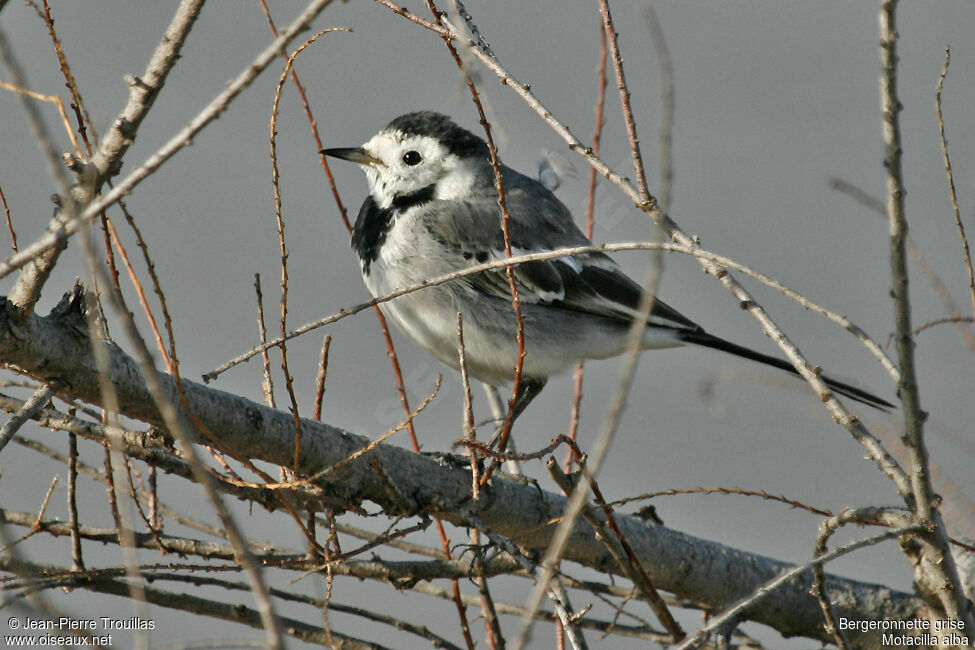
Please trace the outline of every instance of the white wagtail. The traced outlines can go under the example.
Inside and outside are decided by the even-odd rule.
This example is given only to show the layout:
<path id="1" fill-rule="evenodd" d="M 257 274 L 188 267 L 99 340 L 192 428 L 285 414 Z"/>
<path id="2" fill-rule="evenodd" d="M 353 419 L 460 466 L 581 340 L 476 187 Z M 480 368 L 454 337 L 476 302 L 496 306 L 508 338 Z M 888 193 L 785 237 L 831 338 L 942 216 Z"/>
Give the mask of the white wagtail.
<path id="1" fill-rule="evenodd" d="M 497 196 L 487 142 L 437 112 L 415 112 L 399 116 L 361 147 L 325 149 L 322 153 L 362 165 L 368 181 L 369 193 L 358 214 L 351 242 L 358 257 L 365 284 L 374 297 L 480 263 L 506 257 Z M 525 355 L 520 390 L 513 407 L 516 415 L 542 390 L 548 378 L 585 360 L 607 358 L 624 353 L 628 333 L 644 291 L 606 254 L 594 253 L 514 265 L 524 329 Z M 517 359 L 516 320 L 505 269 L 486 271 L 408 294 L 382 304 L 383 312 L 414 342 L 445 364 L 458 369 L 456 314 L 462 311 L 467 368 L 470 376 L 496 387 L 512 382 Z M 510 218 L 510 243 L 513 255 L 592 244 L 578 228 L 568 208 L 542 184 L 506 166 L 501 170 Z M 660 300 L 655 299 L 642 341 L 643 349 L 667 348 L 691 344 L 719 350 L 797 374 L 792 364 L 714 336 Z M 821 377 L 833 391 L 883 411 L 894 405 L 865 391 L 827 377 Z"/>

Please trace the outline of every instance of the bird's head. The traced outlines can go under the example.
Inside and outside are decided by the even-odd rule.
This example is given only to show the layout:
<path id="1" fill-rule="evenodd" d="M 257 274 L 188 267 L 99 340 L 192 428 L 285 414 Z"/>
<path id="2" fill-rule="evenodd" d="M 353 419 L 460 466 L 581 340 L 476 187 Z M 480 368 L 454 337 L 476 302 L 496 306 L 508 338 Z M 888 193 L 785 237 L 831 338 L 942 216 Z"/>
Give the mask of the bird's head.
<path id="1" fill-rule="evenodd" d="M 432 192 L 432 198 L 444 200 L 464 200 L 488 162 L 489 153 L 486 143 L 480 138 L 458 126 L 446 116 L 432 112 L 414 112 L 397 117 L 361 147 L 326 149 L 322 153 L 362 165 L 367 177 L 370 193 L 381 208 L 388 208 L 402 199 L 420 192 Z"/>

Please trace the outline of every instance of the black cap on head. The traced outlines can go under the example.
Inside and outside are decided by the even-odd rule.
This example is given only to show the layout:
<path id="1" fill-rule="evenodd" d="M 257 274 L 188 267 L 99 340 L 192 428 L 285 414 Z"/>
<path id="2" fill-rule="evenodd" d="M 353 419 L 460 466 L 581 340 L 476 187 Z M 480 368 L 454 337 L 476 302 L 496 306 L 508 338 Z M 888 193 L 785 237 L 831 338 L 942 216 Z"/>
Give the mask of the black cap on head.
<path id="1" fill-rule="evenodd" d="M 447 116 L 431 111 L 421 111 L 401 115 L 390 122 L 385 129 L 398 130 L 407 135 L 426 136 L 434 138 L 443 144 L 449 152 L 459 157 L 488 157 L 489 153 L 486 142 L 479 137 L 457 125 Z"/>

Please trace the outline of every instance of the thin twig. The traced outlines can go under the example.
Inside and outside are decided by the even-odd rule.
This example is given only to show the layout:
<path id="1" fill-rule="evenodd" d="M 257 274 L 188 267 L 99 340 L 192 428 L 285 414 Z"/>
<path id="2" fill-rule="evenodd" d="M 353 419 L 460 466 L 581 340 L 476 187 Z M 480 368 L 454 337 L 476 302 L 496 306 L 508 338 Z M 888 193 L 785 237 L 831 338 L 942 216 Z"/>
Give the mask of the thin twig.
<path id="1" fill-rule="evenodd" d="M 923 324 L 912 330 L 912 334 L 916 336 L 926 330 L 942 324 L 954 324 L 963 323 L 970 324 L 975 323 L 975 318 L 971 317 L 962 317 L 953 317 L 936 319 Z"/>
<path id="2" fill-rule="evenodd" d="M 0 546 L 0 553 L 5 553 L 30 537 L 43 530 L 42 520 L 50 501 L 52 495 L 58 481 L 58 475 L 53 476 L 37 514 L 32 524 L 24 535 L 16 540 Z"/>
<path id="3" fill-rule="evenodd" d="M 36 519 L 31 529 L 33 531 L 39 530 L 39 525 L 44 513 L 45 513 L 50 502 L 55 487 L 58 481 L 58 476 L 55 475 L 52 479 L 48 489 L 44 497 Z"/>
<path id="4" fill-rule="evenodd" d="M 398 550 L 413 554 L 436 558 L 442 560 L 447 559 L 443 551 L 432 547 L 394 539 L 387 539 L 387 545 Z M 355 538 L 367 540 L 374 540 L 379 536 L 375 533 L 347 525 L 336 522 L 333 528 L 336 533 L 341 533 Z"/>
<path id="5" fill-rule="evenodd" d="M 82 115 L 79 121 L 78 130 L 85 145 L 85 150 L 89 155 L 91 152 L 91 146 L 87 136 L 87 130 L 91 129 L 94 141 L 98 142 L 98 136 L 93 122 L 88 112 L 73 74 L 67 57 L 64 52 L 63 47 L 54 27 L 54 21 L 48 0 L 43 0 L 44 11 L 42 16 L 47 27 L 52 41 L 62 74 L 65 79 L 65 85 L 69 90 L 71 95 L 73 108 Z M 76 152 L 80 155 L 81 151 L 76 140 L 72 136 L 72 142 Z M 59 108 L 63 113 L 63 107 Z M 71 129 L 67 129 L 70 134 Z"/>
<path id="6" fill-rule="evenodd" d="M 140 304 L 147 319 L 162 360 L 168 371 L 172 372 L 174 365 L 171 355 L 172 351 L 167 349 L 162 339 L 157 323 L 148 303 L 144 289 L 131 263 L 113 222 L 106 218 L 103 222 L 114 246 L 119 252 L 138 297 Z M 148 250 L 141 238 L 141 233 L 136 229 L 139 238 L 140 246 L 147 263 L 151 268 L 151 261 L 148 257 Z M 158 284 L 157 279 L 153 272 L 152 276 L 158 295 L 163 294 Z M 135 222 L 125 208 L 124 204 L 120 204 L 125 212 L 130 225 Z M 114 266 L 113 260 L 110 266 Z"/>
<path id="7" fill-rule="evenodd" d="M 69 90 L 72 101 L 71 105 L 77 118 L 78 130 L 84 144 L 84 153 L 80 148 L 70 125 L 58 100 L 66 130 L 73 144 L 76 156 L 91 158 L 92 147 L 88 137 L 88 129 L 92 132 L 93 139 L 97 142 L 98 136 L 82 97 L 56 29 L 50 6 L 47 0 L 43 0 L 43 12 L 33 1 L 29 0 L 29 4 L 35 9 L 47 27 L 66 86 Z M 102 211 L 100 219 L 105 240 L 105 249 L 113 283 L 112 287 L 116 292 L 120 292 L 119 277 L 112 241 L 113 235 L 117 246 L 129 269 L 129 273 L 157 339 L 162 355 L 166 356 L 151 312 L 145 302 L 141 284 L 131 269 L 123 245 L 114 232 L 114 227 L 106 212 Z M 56 259 L 55 255 L 50 262 L 52 266 Z"/>
<path id="8" fill-rule="evenodd" d="M 238 603 L 226 603 L 184 593 L 172 592 L 149 587 L 145 587 L 146 601 L 157 606 L 183 611 L 241 624 L 260 629 L 263 623 L 260 612 Z M 38 587 L 49 589 L 62 587 L 83 588 L 96 593 L 103 593 L 127 597 L 129 588 L 125 581 L 106 576 L 79 574 L 61 570 L 57 567 L 0 557 L 0 569 L 7 571 L 18 570 L 37 576 L 53 575 L 42 582 L 38 581 Z M 303 641 L 320 644 L 325 641 L 325 636 L 319 627 L 293 619 L 282 617 L 281 623 L 287 634 Z M 348 636 L 334 633 L 342 642 L 342 648 L 353 650 L 383 650 L 387 647 Z M 151 575 L 152 580 L 166 577 Z M 267 647 L 266 641 L 261 647 Z"/>
<path id="9" fill-rule="evenodd" d="M 328 358 L 331 340 L 331 335 L 326 334 L 323 338 L 317 375 L 316 378 L 316 388 L 313 415 L 314 419 L 321 420 L 328 364 Z"/>
<path id="10" fill-rule="evenodd" d="M 26 250 L 13 256 L 21 261 L 10 267 L 11 271 L 20 266 L 25 266 L 12 293 L 15 304 L 20 305 L 24 314 L 30 312 L 66 243 L 67 236 L 80 228 L 82 224 L 104 215 L 106 204 L 100 207 L 90 205 L 105 179 L 118 172 L 124 155 L 134 141 L 138 128 L 150 109 L 157 93 L 163 86 L 199 13 L 203 0 L 183 0 L 178 7 L 171 22 L 155 50 L 138 82 L 131 77 L 129 100 L 112 125 L 90 163 L 82 163 L 80 158 L 65 157 L 65 161 L 77 176 L 74 192 L 70 193 L 63 172 L 61 162 L 56 160 L 53 148 L 42 129 L 37 132 L 50 168 L 62 198 L 60 207 L 50 224 L 46 235 L 30 247 L 34 253 L 25 256 Z M 87 204 L 93 209 L 82 219 L 77 213 L 78 205 Z M 81 153 L 69 124 L 65 127 L 74 144 L 79 157 Z M 51 29 L 56 49 L 60 48 L 56 36 Z M 42 14 L 43 20 L 50 22 L 50 14 Z M 15 83 L 19 77 L 15 71 L 14 77 Z"/>
<path id="11" fill-rule="evenodd" d="M 288 293 L 288 282 L 289 278 L 287 262 L 289 255 L 285 237 L 285 227 L 279 181 L 279 173 L 277 161 L 277 132 L 276 128 L 280 102 L 284 85 L 297 58 L 304 50 L 325 34 L 337 31 L 352 31 L 343 27 L 334 27 L 319 31 L 307 39 L 288 56 L 275 90 L 269 126 L 270 136 L 270 154 L 276 225 L 279 243 L 281 276 L 280 281 L 281 292 L 280 305 L 280 331 L 283 336 L 287 331 Z M 295 445 L 292 471 L 297 475 L 300 469 L 302 432 L 301 421 L 292 377 L 290 372 L 286 345 L 280 345 L 281 366 L 295 424 Z"/>
<path id="12" fill-rule="evenodd" d="M 826 509 L 817 508 L 792 499 L 787 498 L 781 495 L 774 495 L 762 490 L 746 490 L 739 488 L 723 488 L 719 487 L 711 488 L 698 487 L 686 489 L 671 489 L 624 498 L 612 502 L 608 505 L 615 507 L 636 501 L 652 499 L 661 496 L 667 496 L 693 494 L 713 494 L 754 496 L 769 500 L 784 503 L 794 508 L 808 511 L 813 514 L 829 517 L 833 516 L 832 512 Z"/>
<path id="13" fill-rule="evenodd" d="M 308 486 L 368 453 L 399 431 L 407 427 L 409 422 L 427 407 L 438 394 L 442 380 L 442 376 L 438 374 L 433 388 L 426 398 L 402 421 L 377 438 L 337 463 L 331 465 L 309 476 L 292 481 L 273 483 L 269 482 L 261 484 L 242 482 L 246 485 L 268 489 L 291 489 L 297 487 Z"/>
<path id="14" fill-rule="evenodd" d="M 48 95 L 29 90 L 11 83 L 0 81 L 0 87 L 12 92 L 29 97 L 36 100 L 49 102 L 55 105 L 62 120 L 62 124 L 66 125 L 66 132 L 72 140 L 72 144 L 75 151 L 80 154 L 81 150 L 72 130 L 61 98 L 55 95 Z"/>
<path id="15" fill-rule="evenodd" d="M 601 632 L 605 635 L 612 634 L 628 637 L 643 639 L 661 644 L 667 644 L 670 639 L 669 635 L 663 634 L 646 625 L 634 626 L 624 625 L 609 621 L 594 619 L 588 616 L 574 621 L 579 628 Z M 448 591 L 428 583 L 419 583 L 413 587 L 417 592 L 447 600 L 452 599 Z M 495 607 L 499 614 L 521 617 L 527 612 L 520 606 L 505 602 L 495 601 Z M 549 611 L 538 611 L 535 616 L 541 621 L 558 621 L 557 615 Z M 465 603 L 472 605 L 478 605 L 477 596 L 463 596 Z M 612 607 L 611 602 L 606 603 Z"/>
<path id="16" fill-rule="evenodd" d="M 273 191 L 276 227 L 280 257 L 280 285 L 281 289 L 279 322 L 281 335 L 287 333 L 288 291 L 288 282 L 289 278 L 287 262 L 289 255 L 285 237 L 285 226 L 282 208 L 277 157 L 277 120 L 281 96 L 290 71 L 298 55 L 325 33 L 338 30 L 349 31 L 344 28 L 333 28 L 328 30 L 321 30 L 309 38 L 288 56 L 274 92 L 271 113 L 269 121 L 271 176 Z M 294 382 L 290 372 L 286 343 L 279 346 L 281 359 L 281 366 L 286 388 L 290 401 L 295 430 L 295 441 L 292 471 L 297 475 L 300 469 L 302 434 L 301 420 L 294 388 Z"/>
<path id="17" fill-rule="evenodd" d="M 127 462 L 121 455 L 118 436 L 111 436 L 105 448 L 106 474 L 111 477 L 109 499 L 121 543 L 123 560 L 129 579 L 130 595 L 135 605 L 135 615 L 143 617 L 147 615 L 144 586 L 138 579 L 138 559 L 135 551 L 134 528 L 130 508 L 120 507 L 117 501 L 119 481 L 116 475 Z M 100 299 L 90 292 L 85 295 L 86 301 L 85 317 L 92 353 L 95 360 L 95 369 L 103 410 L 103 422 L 110 431 L 119 429 L 120 406 L 117 389 L 112 379 L 110 354 L 108 347 L 104 316 L 102 315 Z M 101 283 L 107 284 L 107 273 L 99 262 L 91 232 L 86 228 L 80 234 L 84 258 L 96 287 Z M 131 323 L 133 317 L 125 304 L 121 291 L 105 291 L 110 303 L 126 315 Z M 135 645 L 138 650 L 149 648 L 146 630 L 138 630 L 135 635 Z"/>
<path id="18" fill-rule="evenodd" d="M 639 205 L 644 209 L 652 210 L 656 200 L 649 192 L 646 176 L 639 144 L 640 140 L 630 102 L 630 92 L 626 81 L 623 61 L 618 42 L 618 34 L 615 29 L 608 0 L 599 0 L 599 7 L 602 18 L 603 28 L 606 33 L 610 57 L 613 63 L 628 140 L 630 145 L 634 171 L 637 179 L 637 187 L 639 194 Z"/>
<path id="19" fill-rule="evenodd" d="M 459 310 L 456 314 L 459 364 L 464 395 L 464 414 L 463 429 L 465 441 L 476 442 L 476 431 L 472 403 L 472 398 L 466 360 L 466 354 L 463 331 L 463 314 Z M 480 485 L 478 468 L 479 458 L 476 450 L 469 447 L 468 451 L 470 458 L 472 481 L 472 498 L 477 501 L 480 497 Z"/>
<path id="20" fill-rule="evenodd" d="M 969 350 L 975 355 L 975 334 L 970 327 L 966 327 L 960 319 L 965 318 L 961 313 L 951 294 L 941 279 L 925 258 L 908 232 L 904 238 L 908 254 L 911 260 L 925 277 L 931 287 L 942 303 L 950 318 L 959 318 L 957 329 Z M 845 180 L 833 177 L 829 181 L 828 186 L 832 189 L 847 195 L 877 214 L 886 221 L 886 207 L 882 200 L 872 196 L 862 189 Z"/>
<path id="21" fill-rule="evenodd" d="M 126 477 L 128 481 L 129 489 L 129 496 L 134 504 L 139 515 L 150 534 L 158 538 L 159 531 L 153 525 L 149 514 L 146 513 L 138 494 L 133 477 L 133 473 L 139 476 L 141 486 L 141 474 L 133 468 L 134 461 L 130 459 L 124 459 L 125 463 Z"/>
<path id="22" fill-rule="evenodd" d="M 78 530 L 79 521 L 76 494 L 77 480 L 78 451 L 76 434 L 70 433 L 68 437 L 69 443 L 68 482 L 67 496 L 69 516 L 69 523 L 71 530 L 72 564 L 74 570 L 81 571 L 86 570 L 83 558 L 81 540 Z"/>
<path id="23" fill-rule="evenodd" d="M 173 553 L 186 556 L 196 556 L 210 560 L 219 560 L 234 561 L 235 553 L 231 545 L 203 541 L 187 537 L 178 537 L 162 534 L 154 536 L 149 533 L 134 533 L 133 538 L 137 548 Z M 0 509 L 0 522 L 31 528 L 37 527 L 41 531 L 55 537 L 71 536 L 71 525 L 54 519 L 38 520 L 34 514 Z M 300 561 L 297 566 L 307 566 L 307 557 L 297 552 L 287 552 L 256 542 L 250 542 L 263 561 L 276 564 L 284 564 L 287 560 Z M 105 544 L 122 545 L 117 528 L 97 528 L 79 524 L 78 533 L 81 538 Z M 209 570 L 225 570 L 244 571 L 239 565 L 210 565 Z"/>
<path id="24" fill-rule="evenodd" d="M 300 81 L 296 70 L 291 66 L 290 74 L 299 93 L 315 146 L 315 151 L 319 152 L 319 160 L 326 175 L 333 198 L 347 232 L 351 235 L 353 228 L 341 198 L 326 156 L 321 152 L 324 148 L 312 110 L 304 87 Z M 409 414 L 411 410 L 397 354 L 384 316 L 377 305 L 373 307 L 376 315 L 392 367 L 398 395 L 405 414 Z M 277 37 L 279 33 L 265 0 L 260 1 L 271 31 Z M 415 450 L 420 450 L 414 425 L 411 420 L 407 427 L 410 438 Z M 287 60 L 287 53 L 282 44 L 280 51 L 281 56 Z"/>
<path id="25" fill-rule="evenodd" d="M 1 185 L 0 187 L 0 204 L 2 204 L 7 227 L 11 240 L 11 247 L 14 253 L 18 253 L 18 248 L 17 237 L 13 227 L 10 210 Z"/>
<path id="26" fill-rule="evenodd" d="M 348 218 L 347 211 L 342 201 L 326 156 L 320 153 L 324 148 L 317 126 L 317 121 L 313 115 L 305 89 L 300 80 L 293 65 L 291 71 L 291 76 L 301 99 L 306 118 L 310 128 L 314 146 L 314 151 L 319 152 L 319 159 L 328 181 L 333 198 L 347 231 L 352 234 L 352 225 Z M 275 37 L 279 37 L 279 32 L 265 0 L 259 0 L 263 11 L 268 21 L 269 28 Z M 282 58 L 287 59 L 288 55 L 286 50 L 282 44 L 279 52 Z"/>
<path id="27" fill-rule="evenodd" d="M 490 447 L 487 443 L 474 440 L 461 439 L 455 442 L 455 446 L 461 446 L 476 451 L 480 454 L 503 462 L 536 460 L 550 454 L 564 443 L 574 451 L 576 456 L 580 456 L 578 448 L 571 439 L 564 435 L 558 435 L 546 447 L 530 452 L 518 452 L 512 451 L 500 452 Z"/>
<path id="28" fill-rule="evenodd" d="M 150 434 L 126 431 L 82 421 L 63 414 L 53 409 L 46 409 L 36 416 L 38 423 L 54 430 L 65 430 L 97 442 L 107 447 L 111 444 L 116 444 L 125 455 L 158 467 L 169 473 L 188 479 L 192 478 L 192 471 L 188 463 L 180 457 L 168 451 L 168 444 Z M 222 491 L 234 497 L 256 503 L 267 508 L 287 507 L 287 503 L 276 503 L 275 493 L 264 485 L 284 485 L 296 492 L 303 502 L 312 506 L 321 504 L 321 491 L 313 488 L 303 489 L 300 484 L 256 483 L 216 476 L 220 481 L 217 487 Z M 61 462 L 68 462 L 65 458 L 33 441 L 23 443 Z M 0 406 L 7 411 L 20 407 L 24 402 L 0 395 Z M 352 502 L 334 499 L 333 503 L 354 511 L 359 511 Z M 208 533 L 224 539 L 226 535 L 220 529 L 207 529 Z M 104 470 L 96 475 L 87 472 L 98 480 L 106 480 Z M 163 507 L 168 517 L 178 517 L 172 511 Z M 79 468 L 85 472 L 87 466 L 79 462 Z M 108 469 L 111 473 L 111 464 L 107 463 Z"/>
<path id="29" fill-rule="evenodd" d="M 605 123 L 605 110 L 606 90 L 608 83 L 607 69 L 608 47 L 606 32 L 600 23 L 599 29 L 600 39 L 600 47 L 599 62 L 597 66 L 597 96 L 595 108 L 595 124 L 591 138 L 593 155 L 598 156 L 601 149 L 602 136 Z M 597 171 L 595 167 L 590 167 L 586 213 L 586 236 L 591 240 L 594 234 L 595 218 L 595 201 L 598 182 Z"/>
<path id="30" fill-rule="evenodd" d="M 49 386 L 42 386 L 24 403 L 23 407 L 16 412 L 0 429 L 0 452 L 16 434 L 26 421 L 33 418 L 40 410 L 46 406 L 54 392 Z"/>
<path id="31" fill-rule="evenodd" d="M 478 590 L 482 619 L 484 619 L 486 644 L 490 650 L 504 650 L 505 642 L 495 602 L 490 590 L 487 578 L 480 576 L 472 578 Z M 480 547 L 481 542 L 480 531 L 473 527 L 469 534 L 470 545 L 474 548 Z M 478 482 L 474 481 L 475 490 Z"/>
<path id="32" fill-rule="evenodd" d="M 501 217 L 500 222 L 504 245 L 506 259 L 512 258 L 510 223 L 510 214 L 508 209 L 498 150 L 493 138 L 491 125 L 488 120 L 479 94 L 473 80 L 450 37 L 445 37 L 444 42 L 464 78 L 479 117 L 479 121 L 484 131 L 494 177 L 494 186 L 497 193 L 497 202 Z M 517 358 L 512 381 L 512 393 L 508 403 L 508 410 L 498 437 L 498 449 L 504 452 L 514 422 L 516 402 L 520 392 L 525 354 L 524 323 L 513 265 L 507 265 L 505 269 L 511 300 L 516 322 L 515 336 L 517 348 Z M 443 25 L 441 13 L 432 0 L 427 0 L 427 4 L 434 16 L 435 22 L 439 25 Z M 497 465 L 493 465 L 486 469 L 481 479 L 482 484 L 486 484 Z"/>
<path id="33" fill-rule="evenodd" d="M 503 268 L 508 264 L 515 265 L 564 257 L 584 255 L 596 252 L 617 252 L 641 250 L 657 250 L 688 255 L 704 261 L 739 271 L 782 293 L 807 309 L 824 317 L 847 330 L 863 343 L 895 380 L 900 376 L 896 367 L 879 344 L 845 316 L 833 312 L 764 274 L 729 258 L 700 248 L 689 248 L 680 244 L 653 242 L 621 242 L 597 245 L 563 248 L 516 256 L 509 260 L 499 259 L 430 278 L 417 284 L 402 288 L 302 326 L 261 346 L 256 346 L 202 376 L 205 381 L 211 381 L 231 368 L 246 361 L 267 349 L 279 345 L 282 340 L 289 340 L 323 326 L 330 324 L 401 296 L 485 271 Z"/>
<path id="34" fill-rule="evenodd" d="M 592 136 L 592 150 L 594 155 L 598 156 L 600 152 L 603 128 L 606 122 L 604 117 L 607 82 L 607 67 L 608 49 L 606 32 L 600 23 L 599 29 L 600 39 L 600 54 L 597 68 L 598 90 L 595 111 L 595 124 Z M 572 404 L 570 410 L 570 420 L 568 436 L 573 440 L 577 440 L 577 435 L 581 405 L 584 372 L 582 362 L 574 370 L 574 388 Z M 594 234 L 595 218 L 595 202 L 598 177 L 595 167 L 590 167 L 586 214 L 586 237 L 591 240 Z M 574 452 L 571 446 L 567 451 L 564 466 L 566 472 L 570 471 Z"/>
<path id="35" fill-rule="evenodd" d="M 378 622 L 420 637 L 431 642 L 434 647 L 452 650 L 460 650 L 459 647 L 422 626 L 413 625 L 407 621 L 363 608 L 329 602 L 328 607 L 338 612 L 360 617 L 372 622 Z M 192 584 L 211 585 L 230 590 L 239 591 L 248 589 L 246 584 L 190 575 L 177 575 L 153 573 L 146 576 L 156 580 L 175 580 Z M 321 609 L 326 605 L 325 601 L 289 591 L 271 588 L 271 595 L 286 601 L 308 605 Z M 330 646 L 344 648 L 344 644 L 340 644 L 341 637 L 334 640 L 329 640 Z"/>
<path id="36" fill-rule="evenodd" d="M 670 210 L 674 175 L 672 152 L 675 108 L 674 77 L 673 64 L 664 34 L 663 28 L 651 1 L 647 0 L 644 6 L 644 15 L 652 44 L 654 48 L 658 65 L 658 79 L 660 86 L 661 113 L 658 124 L 659 185 L 656 195 L 660 210 L 666 214 Z"/>
<path id="37" fill-rule="evenodd" d="M 266 403 L 272 408 L 276 408 L 273 389 L 273 383 L 271 374 L 269 353 L 267 349 L 262 349 L 261 354 L 263 373 L 262 389 Z M 259 339 L 262 345 L 265 345 L 267 341 L 266 329 L 263 306 L 263 295 L 261 285 L 260 274 L 255 272 L 255 280 L 254 284 L 256 295 L 257 317 L 259 332 Z"/>
<path id="38" fill-rule="evenodd" d="M 289 71 L 301 99 L 314 144 L 314 150 L 319 153 L 319 160 L 325 173 L 335 203 L 347 232 L 352 235 L 353 227 L 349 220 L 347 210 L 342 201 L 327 158 L 321 151 L 325 148 L 318 130 L 317 121 L 313 115 L 308 97 L 293 65 Z M 384 315 L 376 305 L 374 309 L 392 367 L 398 395 L 405 414 L 409 415 L 411 410 L 397 354 Z M 273 34 L 277 37 L 279 33 L 265 0 L 260 0 L 263 11 Z M 420 450 L 416 436 L 415 428 L 412 421 L 406 426 L 415 450 Z M 289 58 L 283 44 L 279 52 L 284 59 Z"/>
<path id="39" fill-rule="evenodd" d="M 964 225 L 961 219 L 958 201 L 945 133 L 945 126 L 942 114 L 942 92 L 950 61 L 950 46 L 946 46 L 944 65 L 937 86 L 935 103 L 940 136 L 940 143 L 944 159 L 945 168 L 953 214 L 963 248 L 964 262 L 968 273 L 970 294 L 975 311 L 975 271 Z"/>
<path id="40" fill-rule="evenodd" d="M 409 527 L 397 530 L 392 530 L 377 536 L 368 542 L 356 548 L 339 554 L 335 556 L 332 561 L 342 561 L 350 559 L 362 554 L 369 550 L 380 546 L 384 546 L 394 540 L 405 537 L 416 532 L 420 532 L 425 530 L 429 527 L 430 519 L 425 519 Z"/>

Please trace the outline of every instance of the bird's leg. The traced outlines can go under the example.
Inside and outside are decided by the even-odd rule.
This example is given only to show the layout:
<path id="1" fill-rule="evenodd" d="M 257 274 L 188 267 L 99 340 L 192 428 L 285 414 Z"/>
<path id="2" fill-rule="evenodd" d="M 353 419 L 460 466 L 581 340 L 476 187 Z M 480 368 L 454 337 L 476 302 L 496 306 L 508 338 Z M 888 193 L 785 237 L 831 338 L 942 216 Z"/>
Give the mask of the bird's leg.
<path id="1" fill-rule="evenodd" d="M 519 384 L 518 390 L 510 407 L 512 427 L 516 420 L 532 401 L 542 390 L 546 384 L 547 379 L 540 379 L 522 378 Z M 491 447 L 495 446 L 498 442 L 505 428 L 506 417 L 500 424 L 494 434 L 490 442 Z"/>

